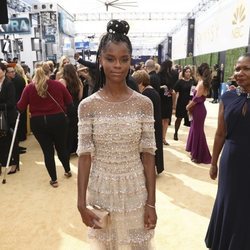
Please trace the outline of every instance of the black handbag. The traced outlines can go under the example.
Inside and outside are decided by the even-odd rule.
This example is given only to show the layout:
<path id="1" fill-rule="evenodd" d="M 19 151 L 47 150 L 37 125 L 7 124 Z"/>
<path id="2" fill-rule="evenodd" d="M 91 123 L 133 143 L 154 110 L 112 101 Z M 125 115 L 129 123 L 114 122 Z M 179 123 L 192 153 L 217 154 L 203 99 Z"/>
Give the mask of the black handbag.
<path id="1" fill-rule="evenodd" d="M 5 105 L 3 110 L 0 110 L 0 138 L 3 137 L 7 136 L 7 135 L 9 131 L 9 126 L 7 118 L 7 110 L 6 105 Z"/>

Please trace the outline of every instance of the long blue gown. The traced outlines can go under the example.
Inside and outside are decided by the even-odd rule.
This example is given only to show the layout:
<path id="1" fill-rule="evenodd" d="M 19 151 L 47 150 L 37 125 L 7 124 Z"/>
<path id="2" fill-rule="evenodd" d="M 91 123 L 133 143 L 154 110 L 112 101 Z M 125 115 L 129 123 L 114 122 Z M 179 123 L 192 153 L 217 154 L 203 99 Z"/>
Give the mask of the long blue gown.
<path id="1" fill-rule="evenodd" d="M 227 134 L 220 160 L 218 188 L 217 195 L 212 214 L 205 241 L 207 247 L 213 250 L 250 250 L 250 94 L 247 99 L 247 94 L 239 93 L 235 90 L 226 92 L 222 97 L 222 101 L 224 105 L 224 117 L 227 129 Z M 242 113 L 245 108 L 245 115 Z"/>

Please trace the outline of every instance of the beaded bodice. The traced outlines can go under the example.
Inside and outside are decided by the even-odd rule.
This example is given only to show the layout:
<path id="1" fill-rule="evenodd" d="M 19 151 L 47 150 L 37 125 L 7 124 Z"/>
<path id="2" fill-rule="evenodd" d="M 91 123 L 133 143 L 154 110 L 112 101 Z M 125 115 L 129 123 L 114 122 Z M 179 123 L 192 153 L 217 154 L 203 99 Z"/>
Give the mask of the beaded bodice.
<path id="1" fill-rule="evenodd" d="M 116 163 L 124 163 L 123 170 L 129 161 L 139 159 L 139 152 L 147 151 L 153 154 L 155 149 L 152 107 L 151 101 L 146 97 L 134 92 L 133 93 L 128 100 L 121 102 L 110 102 L 103 100 L 97 92 L 82 102 L 79 107 L 79 135 L 78 154 L 90 152 L 94 156 L 94 160 L 103 162 L 105 164 L 112 164 L 112 169 L 108 169 L 111 171 L 124 171 L 121 169 L 119 170 L 119 166 L 115 167 Z"/>

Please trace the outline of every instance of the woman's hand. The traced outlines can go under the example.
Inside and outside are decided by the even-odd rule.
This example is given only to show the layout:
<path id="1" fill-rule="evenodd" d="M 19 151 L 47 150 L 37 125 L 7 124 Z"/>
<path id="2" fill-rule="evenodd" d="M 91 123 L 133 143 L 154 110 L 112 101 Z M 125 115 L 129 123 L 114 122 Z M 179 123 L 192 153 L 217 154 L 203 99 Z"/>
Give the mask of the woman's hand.
<path id="1" fill-rule="evenodd" d="M 229 91 L 237 89 L 235 88 L 237 87 L 233 85 L 229 85 L 231 86 L 228 86 L 228 89 Z"/>
<path id="2" fill-rule="evenodd" d="M 191 113 L 191 112 L 193 108 L 192 106 L 188 104 L 186 107 L 186 110 Z"/>
<path id="3" fill-rule="evenodd" d="M 217 177 L 218 172 L 218 168 L 217 165 L 211 165 L 210 167 L 209 174 L 211 179 L 215 180 Z"/>
<path id="4" fill-rule="evenodd" d="M 95 222 L 95 221 L 99 221 L 101 219 L 90 210 L 85 206 L 78 206 L 78 209 L 80 213 L 82 220 L 85 225 L 94 229 L 100 229 L 100 228 Z"/>
<path id="5" fill-rule="evenodd" d="M 186 110 L 190 112 L 191 114 L 193 110 L 193 109 L 195 105 L 196 104 L 192 101 L 188 101 L 190 102 L 186 105 Z"/>
<path id="6" fill-rule="evenodd" d="M 157 219 L 156 211 L 155 208 L 147 206 L 146 204 L 145 206 L 144 221 L 144 225 L 145 229 L 149 229 L 147 230 L 154 229 L 156 227 Z"/>

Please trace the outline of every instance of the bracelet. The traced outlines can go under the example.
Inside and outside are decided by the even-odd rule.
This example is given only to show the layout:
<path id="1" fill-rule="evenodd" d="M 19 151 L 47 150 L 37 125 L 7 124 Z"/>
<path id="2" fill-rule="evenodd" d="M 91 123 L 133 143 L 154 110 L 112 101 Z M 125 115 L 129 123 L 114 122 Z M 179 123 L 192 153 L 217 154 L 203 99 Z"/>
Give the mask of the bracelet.
<path id="1" fill-rule="evenodd" d="M 151 208 L 155 209 L 155 206 L 151 205 L 147 203 L 146 202 L 146 206 L 147 206 Z"/>

